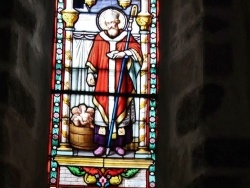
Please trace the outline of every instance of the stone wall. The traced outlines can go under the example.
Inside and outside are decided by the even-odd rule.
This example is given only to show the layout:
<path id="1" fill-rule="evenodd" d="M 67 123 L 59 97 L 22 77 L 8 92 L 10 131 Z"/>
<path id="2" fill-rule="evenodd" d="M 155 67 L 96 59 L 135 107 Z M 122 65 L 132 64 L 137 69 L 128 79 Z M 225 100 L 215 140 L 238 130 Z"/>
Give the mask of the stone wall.
<path id="1" fill-rule="evenodd" d="M 52 46 L 53 24 L 53 2 L 40 0 L 32 1 L 10 0 L 10 1 L 0 1 L 0 39 L 1 43 L 0 48 L 0 112 L 0 175 L 1 179 L 0 184 L 0 188 L 10 188 L 47 187 L 47 173 L 46 173 L 49 113 L 50 103 L 49 104 L 50 92 L 50 77 Z"/>
<path id="2" fill-rule="evenodd" d="M 162 51 L 161 60 L 160 92 L 159 115 L 160 113 L 158 156 L 158 179 L 161 187 L 181 188 L 179 187 L 198 188 L 225 187 L 230 188 L 249 187 L 250 171 L 250 152 L 248 151 L 250 146 L 249 103 L 250 67 L 249 62 L 249 39 L 247 35 L 249 28 L 249 2 L 242 0 L 202 0 L 174 0 L 163 3 L 164 10 L 160 16 L 164 23 L 161 34 L 162 40 L 161 47 Z M 166 147 L 162 149 L 163 142 Z"/>

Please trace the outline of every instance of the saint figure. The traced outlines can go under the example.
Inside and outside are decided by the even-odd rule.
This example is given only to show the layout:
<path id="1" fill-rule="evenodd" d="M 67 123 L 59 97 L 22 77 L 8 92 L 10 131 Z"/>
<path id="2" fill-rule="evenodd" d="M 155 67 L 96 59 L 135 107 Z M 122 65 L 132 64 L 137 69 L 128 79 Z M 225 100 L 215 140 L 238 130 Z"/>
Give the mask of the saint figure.
<path id="1" fill-rule="evenodd" d="M 132 94 L 136 94 L 136 79 L 142 65 L 142 54 L 140 45 L 131 34 L 127 50 L 125 50 L 127 31 L 119 28 L 120 16 L 124 16 L 118 10 L 110 8 L 102 12 L 106 28 L 96 35 L 91 49 L 88 58 L 86 65 L 88 69 L 87 82 L 89 86 L 93 86 L 95 94 L 93 98 L 93 103 L 96 107 L 94 119 L 94 141 L 97 145 L 97 147 L 94 151 L 94 156 L 100 156 L 104 154 L 106 150 L 108 135 L 112 134 L 110 145 L 112 150 L 114 150 L 118 155 L 123 156 L 126 152 L 124 148 L 125 145 L 132 142 L 133 138 L 133 125 L 136 119 L 135 110 L 135 103 Z M 118 104 L 116 112 L 114 128 L 111 134 L 110 132 L 110 126 L 114 105 L 114 100 L 118 95 Z M 123 78 L 121 84 L 121 88 L 119 93 L 115 92 L 117 91 L 118 82 L 121 72 L 122 59 L 127 56 L 128 60 L 123 71 Z"/>

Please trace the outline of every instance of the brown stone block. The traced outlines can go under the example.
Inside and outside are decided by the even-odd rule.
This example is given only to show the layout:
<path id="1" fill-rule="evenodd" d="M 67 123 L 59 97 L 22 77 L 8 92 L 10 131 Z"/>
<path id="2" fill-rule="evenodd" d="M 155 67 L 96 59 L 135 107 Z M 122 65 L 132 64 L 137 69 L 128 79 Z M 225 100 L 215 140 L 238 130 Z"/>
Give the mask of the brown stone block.
<path id="1" fill-rule="evenodd" d="M 14 5 L 13 6 L 13 12 L 12 16 L 15 21 L 20 25 L 25 28 L 28 32 L 33 33 L 35 29 L 37 20 L 36 19 L 36 15 L 30 11 L 33 9 L 26 9 L 19 1 L 15 1 Z"/>
<path id="2" fill-rule="evenodd" d="M 220 167 L 250 167 L 250 140 L 248 139 L 225 138 L 211 138 L 207 140 L 206 141 L 204 147 L 206 161 L 207 161 L 208 165 Z"/>
<path id="3" fill-rule="evenodd" d="M 35 105 L 35 101 L 33 97 L 29 92 L 22 84 L 19 80 L 14 77 L 10 77 L 9 83 L 9 105 L 13 107 L 18 114 L 24 119 L 29 127 L 33 127 L 34 126 L 36 110 Z"/>
<path id="4" fill-rule="evenodd" d="M 241 186 L 241 180 L 239 177 L 225 176 L 215 176 L 201 175 L 192 182 L 187 188 L 240 188 Z"/>
<path id="5" fill-rule="evenodd" d="M 228 7 L 232 5 L 232 0 L 203 0 L 203 2 L 204 6 L 217 7 Z"/>
<path id="6" fill-rule="evenodd" d="M 0 164 L 0 172 L 1 176 L 0 187 L 3 188 L 17 188 L 21 186 L 21 173 L 16 167 L 12 165 L 1 161 Z"/>
<path id="7" fill-rule="evenodd" d="M 1 1 L 0 4 L 0 15 L 1 19 L 6 18 L 10 18 L 11 16 L 13 5 L 13 0 L 10 0 L 6 1 Z"/>
<path id="8" fill-rule="evenodd" d="M 179 104 L 176 117 L 176 123 L 177 133 L 180 135 L 184 135 L 191 131 L 195 130 L 198 126 L 202 125 L 202 121 L 204 121 L 207 117 L 212 116 L 214 112 L 216 112 L 219 108 L 223 99 L 224 95 L 224 88 L 216 84 L 206 84 L 202 87 L 198 87 L 194 89 L 190 92 L 186 94 L 184 96 Z"/>
<path id="9" fill-rule="evenodd" d="M 8 102 L 8 95 L 9 97 L 8 87 L 9 73 L 7 72 L 0 72 L 0 87 L 1 85 L 0 94 L 0 102 L 1 106 L 3 104 L 7 104 Z M 1 109 L 0 111 L 1 113 Z"/>
<path id="10" fill-rule="evenodd" d="M 203 19 L 203 27 L 205 32 L 209 32 L 214 33 L 220 31 L 226 30 L 229 29 L 230 26 L 228 22 L 221 19 L 217 17 L 213 16 L 206 15 Z"/>
<path id="11" fill-rule="evenodd" d="M 217 44 L 206 42 L 205 41 L 204 48 L 204 72 L 205 76 L 214 76 L 222 78 L 225 77 L 230 76 L 228 75 L 232 74 L 233 68 L 233 52 L 232 47 L 230 43 Z"/>
<path id="12" fill-rule="evenodd" d="M 10 26 L 6 26 L 2 28 L 0 28 L 0 34 L 1 32 L 0 39 L 1 43 L 0 48 L 0 62 L 3 61 L 4 61 L 5 64 L 10 58 L 11 51 L 10 53 L 11 45 L 11 38 L 12 34 Z"/>

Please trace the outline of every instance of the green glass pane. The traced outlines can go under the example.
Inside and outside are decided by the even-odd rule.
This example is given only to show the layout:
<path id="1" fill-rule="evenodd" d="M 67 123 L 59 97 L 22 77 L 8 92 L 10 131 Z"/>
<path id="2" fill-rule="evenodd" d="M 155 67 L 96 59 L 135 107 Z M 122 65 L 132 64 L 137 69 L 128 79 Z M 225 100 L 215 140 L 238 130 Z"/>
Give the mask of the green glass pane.
<path id="1" fill-rule="evenodd" d="M 150 127 L 151 128 L 156 128 L 156 123 L 155 122 L 151 122 L 149 123 Z"/>
<path id="2" fill-rule="evenodd" d="M 151 182 L 155 182 L 155 176 L 150 175 L 149 178 L 150 183 Z"/>
<path id="3" fill-rule="evenodd" d="M 58 134 L 59 132 L 59 128 L 53 128 L 52 130 L 52 134 Z"/>
<path id="4" fill-rule="evenodd" d="M 62 57 L 62 54 L 56 54 L 56 59 L 59 60 L 60 59 L 61 61 Z"/>
<path id="5" fill-rule="evenodd" d="M 54 96 L 54 102 L 56 103 L 60 102 L 60 97 Z"/>
<path id="6" fill-rule="evenodd" d="M 51 168 L 57 168 L 58 165 L 57 162 L 53 161 L 51 161 Z"/>
<path id="7" fill-rule="evenodd" d="M 55 156 L 57 152 L 55 152 L 57 151 L 53 149 L 51 152 L 51 156 Z"/>
<path id="8" fill-rule="evenodd" d="M 154 152 L 152 155 L 151 155 L 153 160 L 156 160 L 156 156 Z"/>
<path id="9" fill-rule="evenodd" d="M 50 174 L 51 179 L 52 178 L 56 178 L 57 177 L 57 173 L 52 171 Z"/>
<path id="10" fill-rule="evenodd" d="M 156 13 L 156 7 L 152 7 L 151 9 L 151 13 Z"/>
<path id="11" fill-rule="evenodd" d="M 58 19 L 62 19 L 62 14 L 58 13 Z"/>
<path id="12" fill-rule="evenodd" d="M 156 43 L 156 38 L 151 38 L 151 41 L 154 43 Z"/>
<path id="13" fill-rule="evenodd" d="M 63 29 L 63 23 L 58 23 L 57 26 L 57 28 Z"/>
<path id="14" fill-rule="evenodd" d="M 58 39 L 62 39 L 63 38 L 63 34 L 61 34 L 57 33 L 57 37 Z"/>
<path id="15" fill-rule="evenodd" d="M 60 111 L 60 107 L 56 106 L 54 106 L 54 112 L 59 112 Z"/>
<path id="16" fill-rule="evenodd" d="M 156 53 L 156 48 L 151 48 L 151 53 Z"/>
<path id="17" fill-rule="evenodd" d="M 152 107 L 156 107 L 156 101 L 151 100 L 150 103 L 151 108 Z"/>
<path id="18" fill-rule="evenodd" d="M 151 64 L 156 64 L 156 58 L 152 59 L 151 60 Z"/>
<path id="19" fill-rule="evenodd" d="M 62 43 L 57 43 L 57 49 L 62 49 L 63 48 Z"/>
<path id="20" fill-rule="evenodd" d="M 155 148 L 155 143 L 150 143 L 149 145 L 149 149 L 152 150 L 156 149 Z"/>
<path id="21" fill-rule="evenodd" d="M 55 84 L 55 90 L 61 90 L 61 85 L 57 84 Z"/>
<path id="22" fill-rule="evenodd" d="M 150 81 L 151 84 L 156 84 L 156 79 L 151 78 Z"/>
<path id="23" fill-rule="evenodd" d="M 58 64 L 57 62 L 56 67 L 56 69 L 60 69 L 58 70 L 62 69 L 62 64 Z"/>
<path id="24" fill-rule="evenodd" d="M 149 168 L 150 173 L 151 172 L 155 172 L 155 165 L 151 165 Z"/>
<path id="25" fill-rule="evenodd" d="M 156 32 L 156 27 L 154 27 L 152 28 L 151 26 L 151 33 L 156 33 L 157 31 Z M 154 25 L 155 25 L 155 24 L 154 23 Z"/>
<path id="26" fill-rule="evenodd" d="M 64 8 L 64 3 L 60 2 L 58 4 L 58 8 L 59 10 Z"/>
<path id="27" fill-rule="evenodd" d="M 61 81 L 61 74 L 57 74 L 56 76 L 56 80 L 59 81 Z"/>
<path id="28" fill-rule="evenodd" d="M 150 138 L 156 138 L 156 133 L 154 132 L 150 132 Z"/>
<path id="29" fill-rule="evenodd" d="M 150 94 L 156 94 L 156 88 L 151 88 L 150 90 Z"/>
<path id="30" fill-rule="evenodd" d="M 152 73 L 156 73 L 156 68 L 154 67 L 153 66 L 150 70 L 151 75 Z"/>
<path id="31" fill-rule="evenodd" d="M 59 123 L 59 118 L 53 118 L 53 123 Z"/>
<path id="32" fill-rule="evenodd" d="M 59 142 L 58 144 L 58 140 L 54 140 L 53 138 L 52 142 L 52 146 L 58 146 Z"/>
<path id="33" fill-rule="evenodd" d="M 150 114 L 150 117 L 153 117 L 151 116 L 155 117 L 156 115 L 156 114 L 155 110 L 151 110 L 149 114 Z"/>

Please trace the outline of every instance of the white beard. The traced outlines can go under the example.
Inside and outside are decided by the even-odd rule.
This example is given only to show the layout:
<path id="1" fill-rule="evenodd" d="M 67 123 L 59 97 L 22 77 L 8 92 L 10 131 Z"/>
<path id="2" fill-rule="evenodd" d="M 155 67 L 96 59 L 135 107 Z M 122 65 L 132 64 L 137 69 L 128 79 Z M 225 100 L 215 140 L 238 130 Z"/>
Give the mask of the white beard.
<path id="1" fill-rule="evenodd" d="M 114 37 L 116 37 L 118 35 L 119 31 L 119 29 L 110 28 L 108 31 L 107 29 L 109 36 Z"/>

